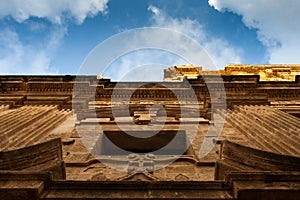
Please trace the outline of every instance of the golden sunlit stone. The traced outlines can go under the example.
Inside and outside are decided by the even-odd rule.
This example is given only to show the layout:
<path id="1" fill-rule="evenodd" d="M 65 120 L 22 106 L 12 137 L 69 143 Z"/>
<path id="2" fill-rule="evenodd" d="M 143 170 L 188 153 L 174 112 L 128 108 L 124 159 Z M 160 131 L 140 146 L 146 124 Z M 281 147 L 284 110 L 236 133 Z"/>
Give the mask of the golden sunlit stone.
<path id="1" fill-rule="evenodd" d="M 224 71 L 221 71 L 222 74 L 227 75 L 259 75 L 260 77 L 260 81 L 295 81 L 295 77 L 296 75 L 300 75 L 300 65 L 292 64 L 279 64 L 261 65 L 239 64 L 227 64 Z"/>
<path id="2" fill-rule="evenodd" d="M 300 74 L 300 64 L 276 64 L 262 65 L 240 64 L 227 64 L 224 70 L 202 70 L 202 67 L 198 67 L 191 65 L 180 65 L 171 67 L 165 70 L 165 74 L 164 81 L 179 81 L 183 78 L 188 79 L 197 79 L 198 76 L 203 75 L 259 75 L 260 77 L 259 81 L 295 81 L 295 76 Z"/>

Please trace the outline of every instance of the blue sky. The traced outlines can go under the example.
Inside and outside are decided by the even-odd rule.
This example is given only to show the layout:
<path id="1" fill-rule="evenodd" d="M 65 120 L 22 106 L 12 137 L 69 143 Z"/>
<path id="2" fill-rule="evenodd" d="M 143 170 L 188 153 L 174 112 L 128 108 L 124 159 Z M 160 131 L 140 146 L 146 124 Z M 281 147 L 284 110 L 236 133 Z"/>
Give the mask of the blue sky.
<path id="1" fill-rule="evenodd" d="M 200 44 L 214 61 L 217 68 L 222 69 L 226 63 L 243 63 L 254 64 L 277 63 L 300 63 L 299 37 L 300 33 L 299 10 L 300 4 L 298 0 L 216 0 L 174 0 L 170 1 L 164 0 L 98 0 L 29 0 L 25 1 L 19 0 L 0 0 L 0 74 L 76 74 L 87 56 L 97 45 L 114 35 L 133 29 L 147 27 L 161 27 L 177 31 L 189 36 Z M 120 71 L 122 67 L 129 69 L 141 64 L 146 59 L 142 53 L 137 56 L 128 56 L 126 62 L 122 60 L 114 68 Z M 173 61 L 162 63 L 165 65 L 184 64 L 186 63 L 177 63 Z M 107 73 L 108 76 L 118 79 L 118 75 L 114 73 Z M 148 58 L 152 53 L 148 53 Z"/>

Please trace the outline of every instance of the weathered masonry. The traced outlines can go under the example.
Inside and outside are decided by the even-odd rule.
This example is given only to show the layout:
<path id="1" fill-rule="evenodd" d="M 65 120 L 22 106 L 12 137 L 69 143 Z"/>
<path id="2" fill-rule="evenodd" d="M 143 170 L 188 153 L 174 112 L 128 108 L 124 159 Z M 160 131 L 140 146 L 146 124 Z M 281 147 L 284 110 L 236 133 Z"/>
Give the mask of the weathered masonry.
<path id="1" fill-rule="evenodd" d="M 224 70 L 216 71 L 203 71 L 201 67 L 187 66 L 175 66 L 165 70 L 163 82 L 115 82 L 94 76 L 0 76 L 0 199 L 141 199 L 145 198 L 164 199 L 299 199 L 300 191 L 300 65 L 226 65 Z"/>

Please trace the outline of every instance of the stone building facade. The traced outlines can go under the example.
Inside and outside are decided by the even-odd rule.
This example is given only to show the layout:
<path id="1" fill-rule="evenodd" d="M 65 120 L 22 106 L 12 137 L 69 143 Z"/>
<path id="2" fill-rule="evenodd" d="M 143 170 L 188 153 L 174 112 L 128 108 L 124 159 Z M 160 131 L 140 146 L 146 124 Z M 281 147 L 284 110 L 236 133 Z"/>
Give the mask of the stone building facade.
<path id="1" fill-rule="evenodd" d="M 165 81 L 152 83 L 148 82 L 112 82 L 108 79 L 90 76 L 0 76 L 0 199 L 140 199 L 144 198 L 165 199 L 298 199 L 300 195 L 300 122 L 300 80 L 299 65 L 270 66 L 228 65 L 225 70 L 215 71 L 202 71 L 201 67 L 185 66 L 176 66 L 165 70 Z"/>

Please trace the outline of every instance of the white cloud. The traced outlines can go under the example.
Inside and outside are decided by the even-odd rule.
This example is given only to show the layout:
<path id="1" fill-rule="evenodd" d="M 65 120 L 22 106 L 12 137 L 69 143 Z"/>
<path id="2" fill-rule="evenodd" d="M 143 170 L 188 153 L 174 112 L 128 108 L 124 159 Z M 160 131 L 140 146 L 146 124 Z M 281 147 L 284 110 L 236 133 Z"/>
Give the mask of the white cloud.
<path id="1" fill-rule="evenodd" d="M 64 18 L 75 18 L 76 22 L 80 24 L 84 21 L 86 17 L 90 16 L 94 16 L 101 12 L 106 15 L 107 9 L 107 4 L 108 0 L 37 0 L 8 0 L 0 0 L 0 18 L 4 17 L 9 16 L 13 17 L 16 21 L 21 22 L 25 21 L 32 16 L 40 18 L 46 18 L 54 23 L 61 24 Z"/>
<path id="2" fill-rule="evenodd" d="M 155 14 L 159 14 L 160 12 L 160 10 L 156 7 L 152 5 L 151 4 L 148 8 L 148 11 L 150 11 L 154 13 Z"/>
<path id="3" fill-rule="evenodd" d="M 269 62 L 272 63 L 300 63 L 299 51 L 300 41 L 299 37 L 300 33 L 300 14 L 299 10 L 300 6 L 300 1 L 296 0 L 285 0 L 287 1 L 277 0 L 270 1 L 264 0 L 243 0 L 238 3 L 234 0 L 209 0 L 209 4 L 217 10 L 223 12 L 227 10 L 242 16 L 243 21 L 246 26 L 250 28 L 257 29 L 257 37 L 268 49 L 270 55 Z"/>
<path id="4" fill-rule="evenodd" d="M 0 74 L 54 74 L 58 73 L 58 70 L 51 67 L 51 63 L 53 55 L 53 53 L 57 47 L 57 44 L 59 44 L 65 33 L 66 29 L 58 28 L 49 33 L 49 39 L 47 42 L 39 44 L 39 48 L 33 44 L 24 44 L 20 39 L 18 33 L 12 30 L 7 29 L 0 31 L 0 56 Z"/>
<path id="5" fill-rule="evenodd" d="M 116 59 L 112 64 L 106 68 L 108 69 L 104 72 L 104 76 L 112 79 L 113 80 L 127 81 L 131 80 L 148 81 L 159 81 L 163 80 L 163 70 L 173 65 L 180 63 L 187 63 L 187 61 L 177 56 L 175 56 L 169 52 L 157 49 L 139 49 L 139 50 L 128 53 Z"/>
<path id="6" fill-rule="evenodd" d="M 241 61 L 240 54 L 242 50 L 232 47 L 226 40 L 209 35 L 201 24 L 195 20 L 187 18 L 174 18 L 169 16 L 154 6 L 149 6 L 148 10 L 153 11 L 153 26 L 166 28 L 177 31 L 190 37 L 198 42 L 203 48 L 211 58 L 217 68 L 221 69 L 228 63 L 240 63 Z M 209 65 L 204 67 L 212 69 L 214 67 Z"/>
<path id="7" fill-rule="evenodd" d="M 228 42 L 220 38 L 214 37 L 208 34 L 203 26 L 195 20 L 169 17 L 165 12 L 154 6 L 149 6 L 147 9 L 153 13 L 151 25 L 156 28 L 148 28 L 132 30 L 121 33 L 112 38 L 110 38 L 104 43 L 96 48 L 87 60 L 82 71 L 83 74 L 104 73 L 104 77 L 109 77 L 115 80 L 126 80 L 153 81 L 162 80 L 163 69 L 171 66 L 185 64 L 193 64 L 197 66 L 201 66 L 205 69 L 222 69 L 228 63 L 240 63 L 241 60 L 239 55 L 241 52 L 236 48 L 231 47 Z M 107 66 L 106 70 L 102 71 L 96 66 Z M 116 59 L 111 65 L 107 64 Z M 99 62 L 100 59 L 103 63 Z"/>
<path id="8" fill-rule="evenodd" d="M 29 0 L 25 1 L 21 0 L 12 0 L 8 1 L 4 0 L 0 0 L 0 18 L 11 17 L 28 28 L 29 32 L 27 33 L 33 36 L 42 29 L 45 34 L 26 42 L 23 37 L 24 32 L 17 32 L 18 29 L 8 28 L 8 27 L 4 30 L 0 30 L 0 74 L 54 74 L 59 73 L 58 69 L 53 68 L 52 63 L 55 57 L 55 53 L 67 32 L 69 22 L 74 20 L 76 23 L 81 24 L 88 17 L 92 17 L 96 15 L 100 12 L 103 14 L 107 14 L 107 4 L 108 0 L 40 0 Z M 51 22 L 50 25 L 44 21 L 40 22 L 33 20 L 27 20 L 31 17 L 43 18 Z"/>

